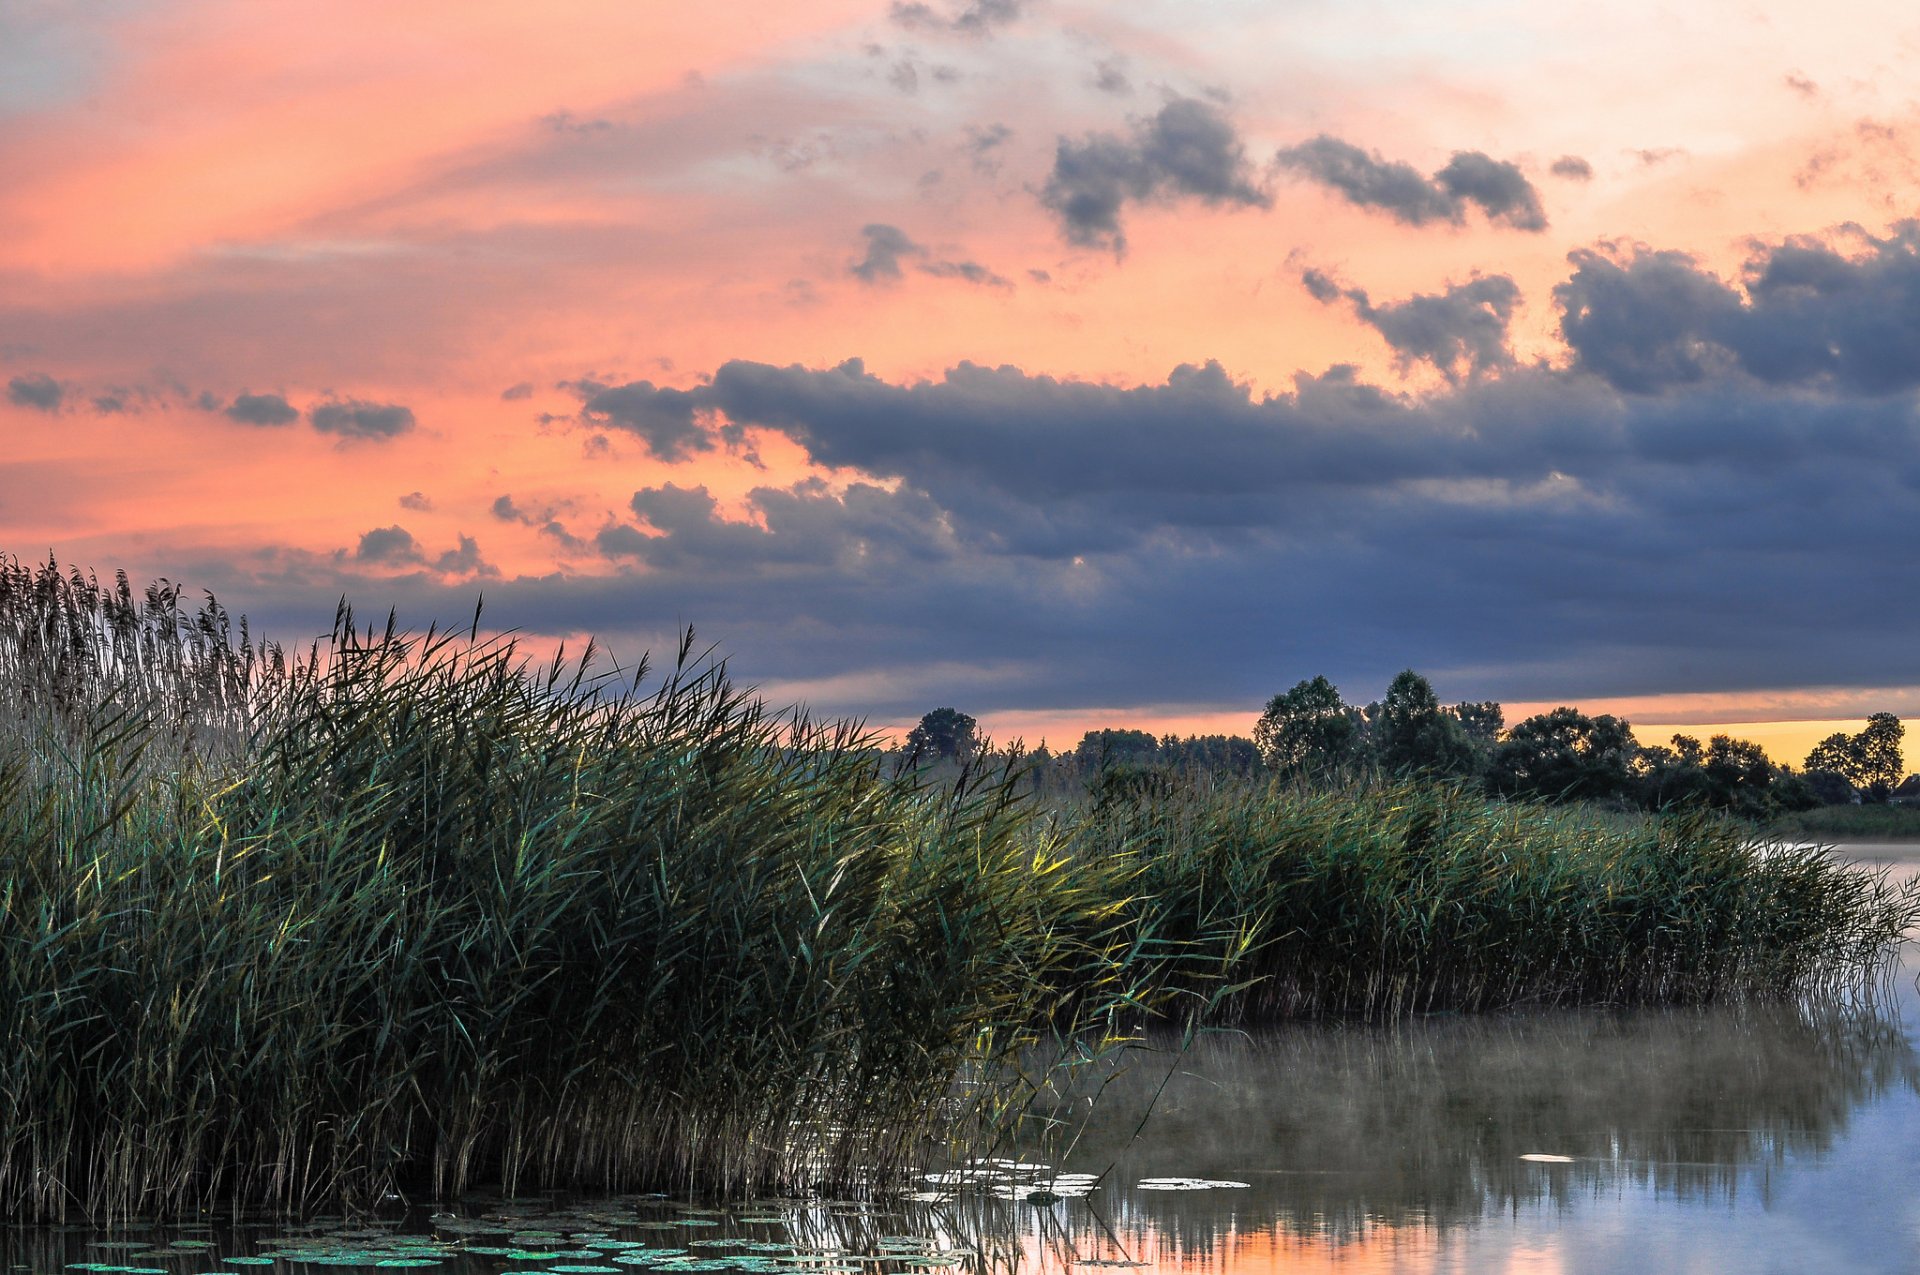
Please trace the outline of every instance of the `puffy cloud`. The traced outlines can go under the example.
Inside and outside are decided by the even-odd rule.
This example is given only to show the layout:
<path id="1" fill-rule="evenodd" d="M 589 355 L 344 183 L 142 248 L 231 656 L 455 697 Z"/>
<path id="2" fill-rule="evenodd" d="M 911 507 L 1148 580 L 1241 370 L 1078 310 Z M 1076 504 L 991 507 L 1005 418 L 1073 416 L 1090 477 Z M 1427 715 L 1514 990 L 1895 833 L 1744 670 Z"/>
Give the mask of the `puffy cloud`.
<path id="1" fill-rule="evenodd" d="M 299 419 L 300 413 L 282 395 L 242 393 L 224 410 L 224 415 L 237 422 L 259 426 L 279 426 L 293 423 Z"/>
<path id="2" fill-rule="evenodd" d="M 1064 235 L 1075 244 L 1125 249 L 1120 215 L 1126 203 L 1187 196 L 1209 205 L 1268 206 L 1269 196 L 1255 184 L 1243 145 L 1230 120 L 1214 105 L 1195 99 L 1175 99 L 1147 120 L 1137 122 L 1128 138 L 1109 133 L 1093 133 L 1077 141 L 1062 137 L 1057 146 L 1054 167 L 1040 196 L 1059 218 Z"/>
<path id="3" fill-rule="evenodd" d="M 1549 170 L 1555 177 L 1584 182 L 1592 179 L 1594 171 L 1590 162 L 1581 157 L 1573 155 L 1563 155 L 1551 163 Z"/>
<path id="4" fill-rule="evenodd" d="M 696 420 L 696 395 L 682 390 L 658 387 L 646 379 L 611 387 L 587 380 L 568 386 L 583 396 L 582 418 L 593 424 L 615 428 L 639 437 L 652 456 L 671 462 L 683 461 L 695 453 L 712 450 L 714 442 Z"/>
<path id="5" fill-rule="evenodd" d="M 502 401 L 523 401 L 530 398 L 533 392 L 533 386 L 527 382 L 520 382 L 502 391 L 500 397 Z"/>
<path id="6" fill-rule="evenodd" d="M 1606 252 L 1587 249 L 1573 254 L 1574 273 L 1554 291 L 1563 312 L 1562 333 L 1579 366 L 1630 392 L 1657 392 L 1739 372 L 1772 386 L 1830 386 L 1856 394 L 1891 394 L 1920 387 L 1920 256 L 1920 221 L 1900 222 L 1886 238 L 1857 235 L 1860 250 L 1850 254 L 1822 241 L 1799 237 L 1755 249 L 1740 287 L 1719 279 L 1686 254 L 1637 247 Z"/>
<path id="7" fill-rule="evenodd" d="M 1416 294 L 1403 301 L 1375 305 L 1363 288 L 1344 288 L 1322 272 L 1310 270 L 1303 273 L 1303 284 L 1316 299 L 1328 303 L 1343 299 L 1350 301 L 1358 318 L 1376 330 L 1394 351 L 1403 369 L 1415 361 L 1427 361 L 1451 381 L 1511 366 L 1514 361 L 1508 344 L 1508 328 L 1521 295 L 1517 284 L 1507 275 L 1484 276 L 1449 286 L 1440 294 Z"/>
<path id="8" fill-rule="evenodd" d="M 361 536 L 353 555 L 360 562 L 381 565 L 413 564 L 425 561 L 419 545 L 412 533 L 402 526 L 395 524 L 386 527 L 369 530 Z"/>
<path id="9" fill-rule="evenodd" d="M 1488 219 L 1525 231 L 1542 232 L 1548 224 L 1536 190 L 1514 163 L 1496 160 L 1478 151 L 1456 151 L 1447 164 L 1429 178 L 1404 161 L 1391 161 L 1342 139 L 1324 134 L 1276 153 L 1278 164 L 1333 189 L 1355 206 L 1382 209 L 1404 224 L 1420 226 L 1435 222 L 1462 223 L 1468 205 L 1477 205 Z"/>
<path id="10" fill-rule="evenodd" d="M 12 377 L 8 383 L 7 395 L 9 403 L 49 413 L 57 412 L 61 407 L 66 388 L 63 384 L 45 373 L 30 373 Z"/>
<path id="11" fill-rule="evenodd" d="M 415 415 L 408 406 L 393 404 L 379 404 L 350 399 L 319 404 L 309 409 L 309 420 L 316 430 L 352 439 L 388 439 L 408 432 L 415 427 Z"/>
<path id="12" fill-rule="evenodd" d="M 415 511 L 428 512 L 434 508 L 432 500 L 423 493 L 417 490 L 398 497 L 398 502 L 402 508 Z"/>

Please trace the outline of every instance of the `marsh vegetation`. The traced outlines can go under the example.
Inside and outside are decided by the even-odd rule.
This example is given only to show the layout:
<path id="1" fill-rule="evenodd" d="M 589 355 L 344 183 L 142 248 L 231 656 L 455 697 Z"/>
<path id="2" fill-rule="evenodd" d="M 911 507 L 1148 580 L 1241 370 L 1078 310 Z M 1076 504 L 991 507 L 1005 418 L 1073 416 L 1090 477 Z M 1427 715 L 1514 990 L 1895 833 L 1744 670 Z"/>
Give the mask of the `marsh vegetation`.
<path id="1" fill-rule="evenodd" d="M 1916 916 L 1915 892 L 1812 851 L 1760 846 L 1706 814 L 1622 824 L 1484 796 L 1433 778 L 1323 790 L 1254 781 L 1123 788 L 1071 806 L 1036 802 L 1014 755 L 935 784 L 885 767 L 858 728 L 772 714 L 687 641 L 664 670 L 603 668 L 590 652 L 535 663 L 510 638 L 360 625 L 343 609 L 327 639 L 293 654 L 261 641 L 213 600 L 189 609 L 178 591 L 11 563 L 0 569 L 0 1214 L 17 1217 L 368 1205 L 391 1193 L 450 1199 L 476 1183 L 535 1188 L 872 1189 L 939 1155 L 982 1149 L 1048 1120 L 1032 1101 L 1059 1076 L 1156 1026 L 1532 1005 L 1667 1003 L 1793 994 L 1868 978 Z"/>

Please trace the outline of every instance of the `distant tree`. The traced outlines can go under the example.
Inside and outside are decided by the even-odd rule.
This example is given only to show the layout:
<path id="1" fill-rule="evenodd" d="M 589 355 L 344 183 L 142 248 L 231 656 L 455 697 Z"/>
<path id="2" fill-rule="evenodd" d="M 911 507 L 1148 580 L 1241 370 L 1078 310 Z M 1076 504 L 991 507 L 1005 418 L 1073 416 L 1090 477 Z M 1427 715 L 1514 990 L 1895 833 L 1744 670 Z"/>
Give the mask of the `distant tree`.
<path id="1" fill-rule="evenodd" d="M 980 747 L 976 719 L 951 707 L 942 707 L 927 713 L 907 736 L 907 748 L 915 755 L 925 758 L 967 761 Z"/>
<path id="2" fill-rule="evenodd" d="M 1759 744 L 1719 734 L 1709 740 L 1701 767 L 1707 782 L 1707 801 L 1713 806 L 1747 818 L 1758 819 L 1767 817 L 1773 810 L 1773 787 L 1779 772 Z"/>
<path id="3" fill-rule="evenodd" d="M 1451 713 L 1460 723 L 1469 740 L 1489 753 L 1498 742 L 1504 726 L 1504 712 L 1501 704 L 1494 701 L 1463 702 L 1452 707 Z"/>
<path id="4" fill-rule="evenodd" d="M 1074 752 L 1075 761 L 1085 771 L 1092 772 L 1120 765 L 1149 765 L 1158 759 L 1160 742 L 1149 732 L 1132 729 L 1104 729 L 1085 732 Z"/>
<path id="5" fill-rule="evenodd" d="M 1636 804 L 1653 810 L 1707 803 L 1709 785 L 1704 765 L 1705 751 L 1697 738 L 1675 733 L 1668 746 L 1657 745 L 1643 746 L 1636 750 L 1631 767 Z"/>
<path id="6" fill-rule="evenodd" d="M 1876 801 L 1886 801 L 1892 790 L 1901 783 L 1904 767 L 1902 751 L 1903 725 L 1895 714 L 1883 712 L 1869 715 L 1865 729 L 1856 736 L 1862 761 L 1862 778 L 1866 782 L 1857 784 Z"/>
<path id="7" fill-rule="evenodd" d="M 1865 800 L 1883 802 L 1901 780 L 1904 767 L 1901 743 L 1905 730 L 1899 718 L 1891 713 L 1875 713 L 1868 718 L 1865 728 L 1857 734 L 1835 733 L 1822 740 L 1807 756 L 1804 769 L 1809 772 L 1829 772 L 1842 776 Z"/>
<path id="8" fill-rule="evenodd" d="M 1557 799 L 1602 800 L 1624 795 L 1630 786 L 1632 760 L 1638 749 L 1628 723 L 1610 715 L 1591 717 L 1565 706 L 1526 719 L 1514 727 L 1495 751 L 1489 774 L 1490 787 L 1509 795 Z"/>
<path id="9" fill-rule="evenodd" d="M 1247 737 L 1222 735 L 1190 736 L 1180 740 L 1170 735 L 1160 740 L 1160 754 L 1163 761 L 1186 771 L 1221 775 L 1248 776 L 1261 769 L 1261 759 L 1257 746 Z"/>
<path id="10" fill-rule="evenodd" d="M 1283 774 L 1318 779 L 1338 777 L 1351 772 L 1364 758 L 1361 714 L 1342 700 L 1337 688 L 1323 676 L 1316 676 L 1271 699 L 1254 728 L 1254 741 L 1267 767 Z"/>
<path id="11" fill-rule="evenodd" d="M 1841 773 L 1828 769 L 1807 769 L 1798 776 L 1811 798 L 1813 805 L 1842 805 L 1854 802 L 1859 796 L 1851 782 Z"/>
<path id="12" fill-rule="evenodd" d="M 1395 677 L 1378 709 L 1374 742 L 1380 766 L 1388 772 L 1445 776 L 1466 775 L 1474 769 L 1475 751 L 1459 718 L 1442 708 L 1429 681 L 1410 668 Z"/>

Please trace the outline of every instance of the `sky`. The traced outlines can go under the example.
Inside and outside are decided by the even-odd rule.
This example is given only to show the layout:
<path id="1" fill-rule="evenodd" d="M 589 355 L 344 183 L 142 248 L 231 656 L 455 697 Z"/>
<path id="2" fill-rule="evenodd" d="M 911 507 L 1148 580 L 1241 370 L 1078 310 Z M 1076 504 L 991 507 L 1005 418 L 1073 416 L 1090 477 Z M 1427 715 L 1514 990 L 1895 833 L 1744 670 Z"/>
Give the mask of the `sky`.
<path id="1" fill-rule="evenodd" d="M 1268 696 L 1322 673 L 1363 704 L 1413 666 L 1448 700 L 1501 699 L 1510 718 L 1565 702 L 1663 726 L 1771 722 L 1780 758 L 1868 711 L 1920 712 L 1920 104 L 1912 88 L 1920 19 L 1902 3 L 1522 3 L 1518 0 L 798 0 L 785 4 L 482 0 L 11 0 L 0 17 L 0 552 L 203 587 L 291 644 L 325 631 L 339 599 L 413 625 L 473 615 L 538 645 L 595 635 L 621 655 L 667 651 L 689 623 L 772 701 L 892 728 L 953 704 L 1000 736 L 1069 743 L 1093 726 L 1247 732 Z"/>

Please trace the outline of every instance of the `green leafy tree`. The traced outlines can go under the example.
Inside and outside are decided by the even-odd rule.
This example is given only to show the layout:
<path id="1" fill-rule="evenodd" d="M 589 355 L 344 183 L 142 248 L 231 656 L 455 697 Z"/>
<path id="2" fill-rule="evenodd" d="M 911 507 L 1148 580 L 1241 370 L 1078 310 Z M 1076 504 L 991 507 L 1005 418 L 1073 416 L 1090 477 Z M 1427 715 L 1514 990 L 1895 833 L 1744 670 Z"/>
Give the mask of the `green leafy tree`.
<path id="1" fill-rule="evenodd" d="M 977 750 L 980 744 L 976 719 L 951 707 L 942 707 L 927 713 L 907 736 L 907 747 L 914 756 L 933 759 L 968 761 Z"/>
<path id="2" fill-rule="evenodd" d="M 1343 777 L 1353 772 L 1365 759 L 1361 713 L 1343 701 L 1337 688 L 1323 676 L 1316 676 L 1271 699 L 1254 728 L 1254 742 L 1267 766 L 1282 774 L 1323 780 Z"/>
<path id="3" fill-rule="evenodd" d="M 1395 677 L 1378 709 L 1374 741 L 1381 767 L 1389 772 L 1448 776 L 1469 774 L 1475 767 L 1475 751 L 1460 720 L 1442 707 L 1429 681 L 1410 668 Z"/>
<path id="4" fill-rule="evenodd" d="M 1610 715 L 1591 717 L 1565 706 L 1528 718 L 1514 727 L 1495 751 L 1489 775 L 1490 787 L 1509 795 L 1553 799 L 1603 800 L 1624 795 L 1630 787 L 1633 760 L 1638 750 L 1628 722 Z"/>

